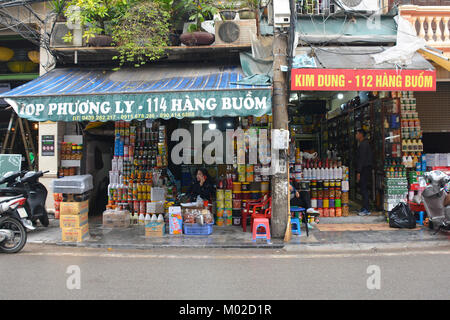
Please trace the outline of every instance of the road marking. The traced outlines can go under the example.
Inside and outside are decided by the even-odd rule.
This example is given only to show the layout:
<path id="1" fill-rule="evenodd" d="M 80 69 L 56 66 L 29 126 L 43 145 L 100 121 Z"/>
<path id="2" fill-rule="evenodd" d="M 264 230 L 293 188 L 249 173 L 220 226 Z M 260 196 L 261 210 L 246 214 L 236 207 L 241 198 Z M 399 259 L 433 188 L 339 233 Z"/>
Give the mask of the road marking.
<path id="1" fill-rule="evenodd" d="M 309 254 L 284 254 L 254 255 L 191 255 L 155 254 L 140 254 L 118 253 L 101 253 L 79 252 L 23 252 L 16 255 L 39 256 L 49 256 L 72 257 L 86 257 L 109 258 L 130 258 L 153 259 L 199 259 L 222 260 L 227 260 L 232 259 L 237 260 L 260 259 L 302 259 L 325 258 L 339 258 L 372 257 L 407 256 L 430 255 L 450 255 L 450 250 L 445 251 L 431 251 L 391 252 L 358 253 L 345 253 Z"/>

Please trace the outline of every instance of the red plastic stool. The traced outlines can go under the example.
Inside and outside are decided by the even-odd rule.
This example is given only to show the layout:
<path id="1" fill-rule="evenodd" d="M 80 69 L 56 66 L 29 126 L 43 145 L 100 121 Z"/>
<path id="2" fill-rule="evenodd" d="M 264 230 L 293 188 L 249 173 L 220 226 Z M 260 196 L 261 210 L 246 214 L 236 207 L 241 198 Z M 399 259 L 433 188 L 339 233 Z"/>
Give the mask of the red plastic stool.
<path id="1" fill-rule="evenodd" d="M 257 237 L 258 238 L 266 239 L 269 244 L 271 238 L 270 233 L 269 219 L 265 218 L 255 218 L 253 222 L 252 229 L 252 242 L 256 242 Z M 257 233 L 258 228 L 262 227 L 265 228 L 264 229 L 264 233 Z"/>

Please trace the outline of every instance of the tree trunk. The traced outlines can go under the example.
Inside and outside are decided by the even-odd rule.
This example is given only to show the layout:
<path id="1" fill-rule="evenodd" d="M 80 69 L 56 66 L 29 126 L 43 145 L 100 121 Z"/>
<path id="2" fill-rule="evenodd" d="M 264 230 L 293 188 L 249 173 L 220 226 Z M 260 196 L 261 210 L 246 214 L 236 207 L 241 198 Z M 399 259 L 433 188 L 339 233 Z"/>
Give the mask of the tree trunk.
<path id="1" fill-rule="evenodd" d="M 288 36 L 285 34 L 280 34 L 275 31 L 273 46 L 273 54 L 274 58 L 273 71 L 273 106 L 272 110 L 273 118 L 273 129 L 283 129 L 288 130 L 287 94 L 287 83 L 286 78 L 287 74 L 281 71 L 281 66 L 288 66 L 287 58 Z M 288 219 L 288 209 L 289 193 L 288 189 L 289 183 L 287 169 L 285 174 L 277 174 L 272 177 L 272 236 L 276 238 L 283 238 L 285 233 Z M 287 158 L 285 152 L 280 152 L 280 158 L 285 160 L 286 165 L 288 165 Z"/>

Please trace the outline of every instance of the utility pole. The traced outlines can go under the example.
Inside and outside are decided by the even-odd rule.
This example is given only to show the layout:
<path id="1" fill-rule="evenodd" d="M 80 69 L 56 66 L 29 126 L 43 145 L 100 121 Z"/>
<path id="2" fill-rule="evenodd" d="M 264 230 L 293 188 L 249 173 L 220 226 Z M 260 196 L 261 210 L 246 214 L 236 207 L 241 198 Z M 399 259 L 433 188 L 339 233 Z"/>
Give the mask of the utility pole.
<path id="1" fill-rule="evenodd" d="M 278 29 L 274 28 L 273 55 L 274 59 L 273 68 L 273 105 L 272 109 L 273 121 L 273 129 L 283 129 L 288 130 L 288 119 L 287 104 L 288 100 L 287 93 L 287 89 L 286 72 L 281 71 L 281 66 L 287 66 L 288 36 L 286 33 L 281 33 Z M 285 173 L 278 173 L 272 176 L 272 223 L 271 232 L 273 237 L 278 238 L 283 238 L 285 234 L 288 217 L 289 185 L 288 171 L 286 168 Z M 281 162 L 288 166 L 288 159 L 285 151 L 280 151 L 280 158 Z"/>

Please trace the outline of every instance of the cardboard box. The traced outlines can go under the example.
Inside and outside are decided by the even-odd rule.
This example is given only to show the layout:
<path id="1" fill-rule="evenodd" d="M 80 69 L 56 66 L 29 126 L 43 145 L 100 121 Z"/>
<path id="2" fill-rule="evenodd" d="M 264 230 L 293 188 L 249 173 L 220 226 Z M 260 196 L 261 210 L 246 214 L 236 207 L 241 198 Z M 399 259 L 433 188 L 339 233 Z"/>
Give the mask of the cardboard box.
<path id="1" fill-rule="evenodd" d="M 103 213 L 102 221 L 103 223 L 103 227 L 112 228 L 126 228 L 130 226 L 130 215 L 129 211 L 122 211 L 108 210 Z"/>
<path id="2" fill-rule="evenodd" d="M 165 188 L 156 187 L 152 187 L 151 190 L 151 201 L 165 201 L 166 192 Z"/>
<path id="3" fill-rule="evenodd" d="M 182 234 L 183 232 L 183 219 L 181 211 L 181 207 L 172 207 L 170 208 L 169 209 L 169 230 L 170 234 Z M 171 208 L 175 208 L 177 209 L 172 209 L 172 211 L 170 210 Z"/>
<path id="4" fill-rule="evenodd" d="M 60 207 L 60 215 L 77 215 L 83 213 L 88 212 L 89 204 L 89 200 L 84 200 L 86 201 L 78 202 L 61 202 Z"/>
<path id="5" fill-rule="evenodd" d="M 78 215 L 66 215 L 60 216 L 60 228 L 81 228 L 83 225 L 88 223 L 88 212 L 85 212 Z"/>
<path id="6" fill-rule="evenodd" d="M 149 222 L 145 227 L 145 237 L 160 237 L 164 236 L 165 232 L 165 223 L 163 222 Z"/>
<path id="7" fill-rule="evenodd" d="M 88 238 L 89 236 L 89 227 L 88 223 L 86 223 L 80 228 L 65 228 L 61 229 L 62 237 L 62 241 L 65 242 L 81 242 Z"/>
<path id="8" fill-rule="evenodd" d="M 157 201 L 153 202 L 148 202 L 147 205 L 148 209 L 148 213 L 152 213 L 161 214 L 165 213 L 164 205 L 164 201 Z"/>

